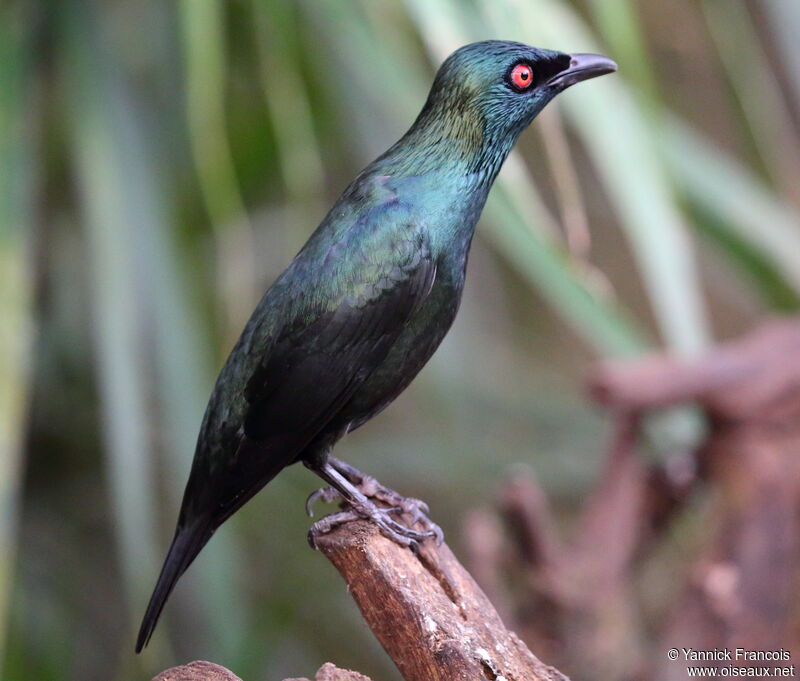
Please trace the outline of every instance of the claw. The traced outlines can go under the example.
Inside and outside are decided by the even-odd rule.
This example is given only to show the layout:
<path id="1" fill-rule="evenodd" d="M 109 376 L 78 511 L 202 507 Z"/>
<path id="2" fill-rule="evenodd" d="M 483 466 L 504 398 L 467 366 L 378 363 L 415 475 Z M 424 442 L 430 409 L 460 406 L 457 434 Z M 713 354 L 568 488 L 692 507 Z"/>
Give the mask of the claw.
<path id="1" fill-rule="evenodd" d="M 308 517 L 314 517 L 313 506 L 317 501 L 321 500 L 325 503 L 332 503 L 338 499 L 342 498 L 341 494 L 335 489 L 331 487 L 325 487 L 316 490 L 309 495 L 305 503 L 305 509 Z"/>

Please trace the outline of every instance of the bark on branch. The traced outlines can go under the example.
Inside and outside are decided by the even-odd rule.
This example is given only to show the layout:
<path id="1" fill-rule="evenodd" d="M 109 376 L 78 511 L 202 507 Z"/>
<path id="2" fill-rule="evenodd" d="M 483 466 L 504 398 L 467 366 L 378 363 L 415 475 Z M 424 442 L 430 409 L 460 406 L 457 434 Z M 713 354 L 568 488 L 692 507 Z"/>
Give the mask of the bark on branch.
<path id="1" fill-rule="evenodd" d="M 165 670 L 155 677 L 152 681 L 242 681 L 240 678 L 224 667 L 207 661 L 197 661 Z M 369 678 L 357 672 L 341 669 L 330 663 L 326 663 L 317 671 L 314 681 L 370 681 Z M 290 678 L 283 681 L 311 681 L 306 678 Z"/>
<path id="2" fill-rule="evenodd" d="M 565 676 L 533 655 L 517 635 L 506 629 L 495 609 L 473 579 L 444 544 L 438 547 L 427 541 L 419 557 L 382 536 L 372 524 L 356 520 L 317 540 L 318 546 L 342 574 L 365 620 L 400 671 L 405 681 L 452 681 L 486 679 L 493 681 L 565 681 Z"/>

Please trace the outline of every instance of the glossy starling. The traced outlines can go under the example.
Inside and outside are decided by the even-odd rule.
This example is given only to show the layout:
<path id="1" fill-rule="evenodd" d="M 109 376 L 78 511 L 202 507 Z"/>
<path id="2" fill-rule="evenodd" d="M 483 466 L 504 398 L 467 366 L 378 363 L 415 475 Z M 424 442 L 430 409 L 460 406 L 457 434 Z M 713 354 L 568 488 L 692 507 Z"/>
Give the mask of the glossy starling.
<path id="1" fill-rule="evenodd" d="M 144 617 L 136 645 L 137 653 L 147 644 L 164 605 L 175 584 L 217 528 L 285 467 L 300 461 L 331 486 L 310 498 L 341 496 L 350 514 L 372 519 L 388 537 L 414 549 L 426 537 L 442 538 L 422 502 L 403 498 L 329 454 L 337 441 L 387 407 L 408 385 L 432 355 L 451 326 L 459 306 L 472 234 L 494 179 L 520 133 L 555 95 L 575 83 L 617 70 L 611 59 L 591 54 L 565 54 L 510 42 L 488 41 L 467 45 L 454 52 L 439 69 L 424 107 L 407 134 L 359 174 L 347 188 L 289 266 L 264 294 L 222 369 L 207 406 L 172 543 Z M 341 513 L 322 520 L 312 529 L 310 538 L 343 520 Z M 412 513 L 417 531 L 396 521 L 398 509 Z"/>

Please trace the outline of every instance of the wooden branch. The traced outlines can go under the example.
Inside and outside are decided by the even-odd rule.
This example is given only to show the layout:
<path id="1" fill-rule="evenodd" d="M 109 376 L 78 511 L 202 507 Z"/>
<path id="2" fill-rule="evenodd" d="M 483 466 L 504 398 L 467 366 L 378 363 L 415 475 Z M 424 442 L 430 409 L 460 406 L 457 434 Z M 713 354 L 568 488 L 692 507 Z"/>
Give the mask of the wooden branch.
<path id="1" fill-rule="evenodd" d="M 317 546 L 339 570 L 370 628 L 393 660 L 406 681 L 570 681 L 563 674 L 541 662 L 514 633 L 507 630 L 491 603 L 445 544 L 438 547 L 427 541 L 418 556 L 381 535 L 372 523 L 358 520 L 348 523 L 317 539 Z M 209 662 L 194 662 L 161 672 L 153 681 L 242 681 L 229 670 Z M 317 673 L 314 681 L 371 681 L 360 673 L 339 669 L 328 662 Z M 284 681 L 309 681 L 305 679 L 287 679 Z"/>
<path id="2" fill-rule="evenodd" d="M 662 354 L 655 354 L 628 361 L 613 360 L 599 363 L 588 380 L 589 393 L 597 402 L 625 410 L 639 411 L 697 401 L 711 413 L 729 419 L 753 420 L 754 413 L 779 410 L 785 395 L 793 393 L 800 382 L 800 362 L 795 360 L 800 354 L 800 323 L 794 319 L 768 322 L 740 339 L 714 348 L 705 356 L 690 361 Z"/>
<path id="3" fill-rule="evenodd" d="M 553 521 L 547 498 L 533 476 L 518 474 L 503 488 L 495 517 L 483 510 L 479 522 L 467 525 L 469 547 L 502 517 L 511 531 L 494 543 L 502 546 L 506 561 L 471 550 L 473 573 L 505 603 L 514 597 L 515 628 L 539 651 L 578 678 L 629 679 L 677 678 L 687 672 L 660 653 L 671 648 L 722 649 L 745 645 L 752 650 L 797 649 L 800 615 L 798 589 L 800 549 L 800 318 L 768 322 L 743 337 L 708 350 L 705 356 L 689 360 L 665 354 L 600 362 L 590 376 L 589 393 L 609 410 L 615 426 L 602 474 L 578 515 L 572 539 L 565 539 Z M 633 589 L 634 580 L 664 555 L 644 551 L 664 536 L 669 521 L 682 509 L 696 513 L 699 506 L 685 503 L 700 498 L 704 490 L 714 490 L 703 505 L 702 530 L 694 540 L 669 538 L 671 545 L 694 551 L 695 558 L 666 600 L 653 655 L 644 654 L 641 602 Z M 666 462 L 648 461 L 636 453 L 637 423 L 648 411 L 692 401 L 708 414 L 708 430 L 701 446 L 672 455 Z"/>
<path id="4" fill-rule="evenodd" d="M 165 670 L 151 680 L 153 681 L 241 681 L 240 678 L 224 667 L 207 661 L 195 661 L 190 663 Z M 317 671 L 314 681 L 370 681 L 369 678 L 357 672 L 341 669 L 330 663 L 326 663 Z M 306 678 L 291 678 L 283 681 L 311 681 Z"/>
<path id="5" fill-rule="evenodd" d="M 515 607 L 506 592 L 505 586 L 499 578 L 509 557 L 509 553 L 502 523 L 493 509 L 484 507 L 469 511 L 464 520 L 464 530 L 462 534 L 466 564 L 470 566 L 474 578 L 490 600 L 504 622 L 513 621 Z"/>
<path id="6" fill-rule="evenodd" d="M 206 661 L 195 661 L 187 664 L 171 668 L 163 671 L 151 680 L 153 681 L 241 681 L 241 679 L 230 671 L 219 665 Z"/>
<path id="7" fill-rule="evenodd" d="M 579 677 L 613 679 L 662 678 L 671 670 L 662 654 L 649 663 L 642 656 L 642 624 L 631 582 L 647 541 L 652 541 L 700 480 L 715 491 L 699 557 L 661 630 L 659 651 L 691 645 L 697 649 L 731 648 L 744 643 L 750 648 L 797 648 L 797 565 L 800 560 L 800 350 L 800 319 L 768 323 L 742 338 L 711 350 L 705 357 L 689 360 L 663 355 L 600 364 L 590 380 L 590 394 L 612 410 L 616 426 L 602 475 L 579 517 L 574 540 L 564 540 L 554 522 L 545 495 L 533 479 L 515 478 L 503 491 L 500 516 L 483 511 L 470 514 L 466 542 L 475 570 L 506 616 L 517 616 L 516 628 L 542 652 Z M 425 545 L 420 558 L 383 537 L 372 524 L 352 521 L 318 540 L 318 546 L 342 574 L 366 621 L 407 681 L 522 681 L 562 681 L 567 677 L 540 662 L 517 636 L 505 628 L 495 608 L 446 546 Z M 647 464 L 636 454 L 637 424 L 646 411 L 686 401 L 699 403 L 711 418 L 704 446 L 671 459 L 666 466 Z M 207 662 L 164 671 L 155 681 L 240 681 L 230 672 Z M 316 674 L 316 681 L 370 681 L 361 675 L 326 665 Z M 507 588 L 509 574 L 523 578 L 514 590 Z M 512 537 L 498 531 L 502 518 L 514 531 Z"/>
<path id="8" fill-rule="evenodd" d="M 503 580 L 499 575 L 489 575 L 490 583 L 521 582 L 508 592 L 516 594 L 517 628 L 537 650 L 545 651 L 549 658 L 578 678 L 630 679 L 641 662 L 639 655 L 642 624 L 635 610 L 630 607 L 632 600 L 631 570 L 637 550 L 646 534 L 645 508 L 650 474 L 636 453 L 638 414 L 622 410 L 615 414 L 614 431 L 602 476 L 584 504 L 576 523 L 578 530 L 571 539 L 565 540 L 554 521 L 548 501 L 533 472 L 517 472 L 504 486 L 500 493 L 499 510 L 512 532 L 517 562 Z M 488 571 L 469 564 L 480 580 Z M 546 617 L 529 618 L 526 612 L 547 613 Z"/>
<path id="9" fill-rule="evenodd" d="M 341 669 L 328 662 L 323 665 L 316 673 L 314 681 L 370 681 L 370 679 L 364 675 L 354 671 Z M 283 681 L 310 681 L 309 679 L 301 678 L 290 678 Z"/>
<path id="10" fill-rule="evenodd" d="M 445 544 L 436 548 L 432 542 L 426 542 L 419 557 L 382 536 L 373 524 L 355 520 L 316 540 L 318 548 L 329 558 L 342 575 L 365 620 L 407 681 L 447 681 L 488 679 L 492 681 L 565 681 L 566 676 L 537 659 L 513 632 L 508 631 L 488 599 Z"/>

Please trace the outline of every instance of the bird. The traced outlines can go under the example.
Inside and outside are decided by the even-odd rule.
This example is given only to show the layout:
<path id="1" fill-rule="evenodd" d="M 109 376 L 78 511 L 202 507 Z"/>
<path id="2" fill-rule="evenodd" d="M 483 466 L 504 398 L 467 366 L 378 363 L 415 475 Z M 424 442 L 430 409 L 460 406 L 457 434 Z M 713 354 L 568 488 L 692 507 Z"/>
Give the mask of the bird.
<path id="1" fill-rule="evenodd" d="M 172 542 L 145 613 L 135 646 L 138 653 L 147 645 L 173 587 L 217 529 L 285 467 L 300 461 L 327 484 L 308 500 L 341 498 L 345 510 L 318 521 L 309 533 L 310 541 L 350 517 L 363 517 L 377 524 L 382 533 L 412 550 L 429 537 L 441 541 L 441 531 L 428 517 L 428 507 L 419 500 L 407 499 L 332 455 L 335 443 L 382 411 L 405 389 L 434 353 L 454 321 L 461 299 L 471 241 L 490 188 L 519 135 L 556 95 L 576 83 L 617 70 L 613 60 L 594 54 L 569 54 L 508 41 L 488 40 L 465 45 L 451 54 L 438 69 L 424 106 L 408 131 L 349 184 L 294 259 L 263 295 L 220 372 L 205 411 Z M 401 524 L 398 511 L 410 513 L 414 522 Z"/>

